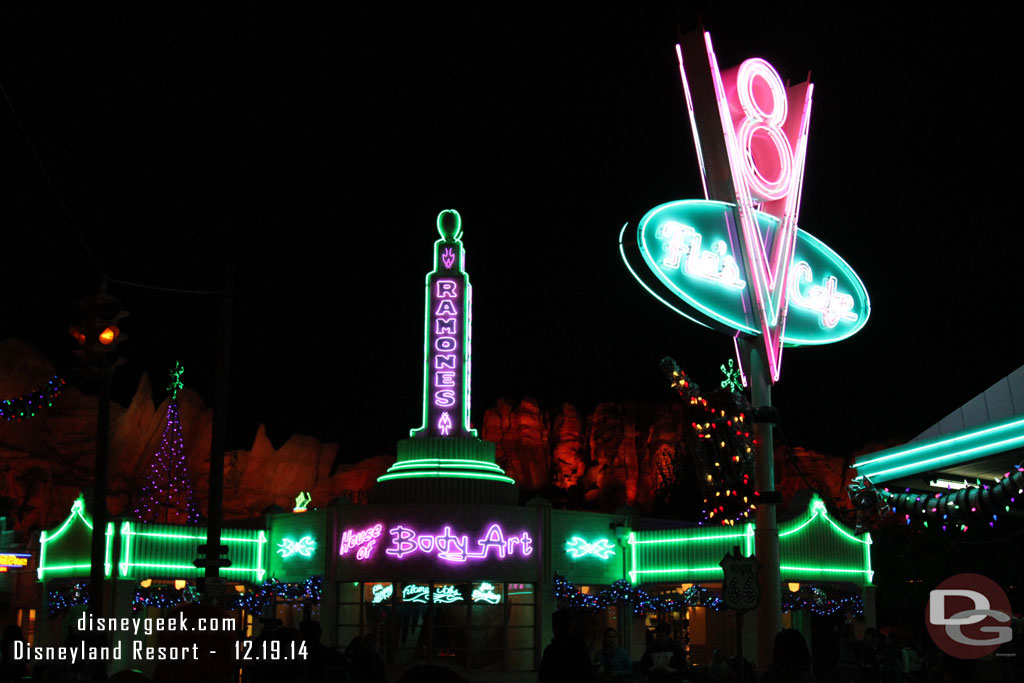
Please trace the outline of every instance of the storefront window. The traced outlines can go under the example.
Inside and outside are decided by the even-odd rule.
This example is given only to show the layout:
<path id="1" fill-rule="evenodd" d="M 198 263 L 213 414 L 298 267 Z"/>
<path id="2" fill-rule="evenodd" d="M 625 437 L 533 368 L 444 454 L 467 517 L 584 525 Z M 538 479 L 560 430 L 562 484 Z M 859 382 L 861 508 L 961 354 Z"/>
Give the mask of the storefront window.
<path id="1" fill-rule="evenodd" d="M 339 644 L 343 647 L 358 635 L 376 634 L 380 646 L 380 651 L 390 666 L 397 669 L 418 662 L 446 664 L 458 668 L 509 670 L 531 670 L 535 668 L 535 590 L 533 584 L 478 581 L 470 583 L 394 582 L 369 582 L 361 584 L 339 584 Z"/>

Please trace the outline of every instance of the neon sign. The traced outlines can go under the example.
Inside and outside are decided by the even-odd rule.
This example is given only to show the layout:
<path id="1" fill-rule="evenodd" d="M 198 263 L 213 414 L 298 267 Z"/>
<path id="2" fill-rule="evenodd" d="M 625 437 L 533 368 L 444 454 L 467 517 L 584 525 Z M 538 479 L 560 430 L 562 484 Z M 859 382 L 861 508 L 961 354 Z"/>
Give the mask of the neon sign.
<path id="1" fill-rule="evenodd" d="M 402 599 L 404 602 L 423 603 L 427 603 L 430 590 L 429 586 L 411 584 L 404 586 L 402 593 Z"/>
<path id="2" fill-rule="evenodd" d="M 620 251 L 629 271 L 650 293 L 679 314 L 734 336 L 740 334 L 760 338 L 772 382 L 780 377 L 782 345 L 827 344 L 851 336 L 866 323 L 870 309 L 867 292 L 858 276 L 835 252 L 797 226 L 805 164 L 813 85 L 808 82 L 787 88 L 776 70 L 763 59 L 748 59 L 738 67 L 721 71 L 708 33 L 689 34 L 676 48 L 706 199 L 671 202 L 652 209 L 639 222 L 636 248 L 625 242 L 626 225 L 620 234 Z"/>
<path id="3" fill-rule="evenodd" d="M 449 604 L 463 601 L 463 596 L 460 590 L 455 585 L 444 585 L 442 586 L 437 586 L 434 590 L 432 599 L 434 603 L 441 604 Z"/>
<path id="4" fill-rule="evenodd" d="M 499 524 L 491 524 L 483 536 L 471 543 L 467 535 L 457 535 L 453 533 L 451 527 L 447 525 L 437 534 L 417 533 L 413 528 L 401 525 L 390 528 L 391 546 L 385 551 L 387 555 L 402 559 L 414 553 L 434 554 L 440 559 L 450 562 L 462 563 L 468 560 L 481 560 L 493 555 L 498 559 L 504 559 L 518 553 L 523 557 L 529 557 L 533 552 L 533 540 L 529 533 L 524 531 L 519 534 L 507 536 Z"/>
<path id="5" fill-rule="evenodd" d="M 309 492 L 300 492 L 298 496 L 295 499 L 295 505 L 293 508 L 293 512 L 297 513 L 306 512 L 308 504 L 312 501 Z"/>
<path id="6" fill-rule="evenodd" d="M 434 269 L 428 274 L 426 284 L 425 360 L 424 371 L 424 409 L 423 426 L 410 432 L 411 436 L 448 437 L 476 436 L 476 431 L 469 428 L 471 349 L 471 286 L 464 268 L 464 253 L 461 242 L 461 219 L 457 211 L 450 210 L 439 213 L 437 224 L 441 239 L 434 243 Z"/>
<path id="7" fill-rule="evenodd" d="M 316 542 L 311 536 L 305 536 L 296 541 L 286 538 L 282 540 L 278 547 L 277 552 L 285 559 L 297 554 L 307 558 L 311 557 L 315 551 L 316 547 Z"/>
<path id="8" fill-rule="evenodd" d="M 0 555 L 0 568 L 14 568 L 27 567 L 29 559 L 32 556 L 30 554 L 14 553 L 5 553 Z"/>
<path id="9" fill-rule="evenodd" d="M 360 531 L 351 529 L 344 531 L 338 555 L 346 555 L 351 549 L 356 549 L 356 559 L 361 561 L 367 559 L 371 556 L 377 540 L 381 535 L 383 529 L 383 525 L 379 523 Z"/>
<path id="10" fill-rule="evenodd" d="M 607 560 L 610 556 L 615 554 L 614 547 L 608 540 L 603 538 L 593 542 L 588 542 L 584 539 L 575 535 L 571 540 L 566 543 L 566 553 L 570 554 L 573 559 L 578 559 L 582 557 L 590 555 L 602 560 Z"/>
<path id="11" fill-rule="evenodd" d="M 393 595 L 394 588 L 393 584 L 376 584 L 372 586 L 372 604 L 378 604 L 385 601 Z"/>
<path id="12" fill-rule="evenodd" d="M 493 605 L 501 602 L 501 594 L 495 592 L 492 584 L 485 582 L 481 582 L 478 588 L 474 588 L 472 592 L 472 598 L 473 602 L 482 602 Z"/>

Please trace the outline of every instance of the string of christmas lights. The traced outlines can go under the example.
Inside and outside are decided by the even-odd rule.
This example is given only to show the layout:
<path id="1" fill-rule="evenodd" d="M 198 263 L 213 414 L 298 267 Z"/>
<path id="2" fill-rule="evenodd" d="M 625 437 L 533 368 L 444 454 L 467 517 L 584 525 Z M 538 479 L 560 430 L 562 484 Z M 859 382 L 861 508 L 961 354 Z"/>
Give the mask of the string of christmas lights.
<path id="1" fill-rule="evenodd" d="M 135 591 L 132 606 L 133 612 L 137 612 L 144 607 L 171 608 L 183 604 L 192 604 L 200 601 L 201 596 L 196 586 L 187 583 L 183 589 L 177 589 L 171 586 L 160 586 L 138 587 Z"/>
<path id="2" fill-rule="evenodd" d="M 178 391 L 184 386 L 180 379 L 184 370 L 180 363 L 176 363 L 175 369 L 171 371 L 171 384 L 167 389 L 172 392 L 166 414 L 166 425 L 161 438 L 161 443 L 154 455 L 134 512 L 135 517 L 143 522 L 181 523 L 194 524 L 199 523 L 199 512 L 195 499 L 184 450 L 184 441 L 177 398 Z"/>
<path id="3" fill-rule="evenodd" d="M 301 583 L 283 583 L 275 579 L 267 579 L 260 587 L 253 591 L 248 591 L 235 597 L 229 604 L 229 609 L 243 609 L 254 614 L 261 614 L 274 598 L 288 600 L 303 600 L 307 599 L 317 602 L 321 600 L 323 576 L 311 576 Z"/>
<path id="4" fill-rule="evenodd" d="M 47 592 L 47 605 L 50 618 L 55 618 L 72 607 L 89 604 L 88 582 L 79 582 L 72 585 L 69 589 L 63 590 L 52 590 Z"/>
<path id="5" fill-rule="evenodd" d="M 984 484 L 979 480 L 972 486 L 936 493 L 918 493 L 907 489 L 902 493 L 893 493 L 887 488 L 875 491 L 897 516 L 901 516 L 907 526 L 918 522 L 924 527 L 965 533 L 971 528 L 994 529 L 1001 517 L 1019 517 L 1024 499 L 1024 467 L 1019 466 L 1004 474 L 994 485 Z"/>
<path id="6" fill-rule="evenodd" d="M 688 607 L 705 607 L 717 612 L 727 609 L 720 595 L 700 585 L 691 585 L 676 598 L 654 596 L 624 580 L 617 581 L 610 587 L 595 594 L 583 593 L 564 577 L 556 575 L 554 579 L 555 597 L 571 609 L 579 611 L 596 611 L 621 603 L 633 603 L 635 614 L 642 615 L 648 612 L 667 612 L 684 611 Z M 795 592 L 782 590 L 783 611 L 806 609 L 817 615 L 826 616 L 848 611 L 858 615 L 863 614 L 863 602 L 858 594 L 843 594 L 837 597 L 829 597 L 821 587 L 809 586 L 805 589 Z"/>
<path id="7" fill-rule="evenodd" d="M 0 417 L 9 421 L 20 421 L 34 417 L 40 409 L 52 407 L 53 403 L 60 395 L 66 382 L 59 375 L 55 375 L 48 381 L 45 389 L 28 393 L 19 397 L 0 401 Z"/>
<path id="8" fill-rule="evenodd" d="M 721 368 L 726 378 L 721 384 L 721 388 L 703 397 L 698 385 L 681 370 L 674 359 L 665 356 L 661 362 L 662 369 L 683 401 L 685 416 L 690 422 L 690 429 L 686 434 L 686 451 L 695 465 L 699 489 L 703 498 L 703 523 L 716 523 L 728 526 L 747 520 L 754 511 L 758 495 L 753 478 L 756 441 L 751 436 L 746 414 L 752 408 L 742 392 L 738 369 L 723 364 Z"/>

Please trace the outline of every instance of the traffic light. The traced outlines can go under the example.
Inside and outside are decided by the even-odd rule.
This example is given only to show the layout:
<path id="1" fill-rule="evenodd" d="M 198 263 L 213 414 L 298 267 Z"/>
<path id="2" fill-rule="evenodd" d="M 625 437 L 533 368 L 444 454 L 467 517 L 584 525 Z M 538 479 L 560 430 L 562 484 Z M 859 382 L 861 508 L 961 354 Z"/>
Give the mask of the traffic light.
<path id="1" fill-rule="evenodd" d="M 128 338 L 121 331 L 118 323 L 129 314 L 121 308 L 120 301 L 107 293 L 105 283 L 97 293 L 80 301 L 78 305 L 82 315 L 81 324 L 70 326 L 69 331 L 80 347 L 73 352 L 80 361 L 88 374 L 107 374 L 126 361 L 118 355 L 118 346 Z"/>

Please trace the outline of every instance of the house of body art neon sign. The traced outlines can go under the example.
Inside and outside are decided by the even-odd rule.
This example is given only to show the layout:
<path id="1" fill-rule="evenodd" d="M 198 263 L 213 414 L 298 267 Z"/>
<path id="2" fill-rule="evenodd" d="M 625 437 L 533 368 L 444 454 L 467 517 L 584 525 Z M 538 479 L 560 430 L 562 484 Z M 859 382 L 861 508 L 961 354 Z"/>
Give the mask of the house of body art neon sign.
<path id="1" fill-rule="evenodd" d="M 766 60 L 753 58 L 732 69 L 720 70 L 709 34 L 702 31 L 687 35 L 676 48 L 706 199 L 675 201 L 651 209 L 639 222 L 635 247 L 624 239 L 628 223 L 620 234 L 620 250 L 628 269 L 652 295 L 681 315 L 736 337 L 741 335 L 760 339 L 772 382 L 779 378 L 783 345 L 823 344 L 838 341 L 856 333 L 867 321 L 871 305 L 865 288 L 857 274 L 833 250 L 798 227 L 813 87 L 809 81 L 787 88 L 776 71 Z"/>
<path id="2" fill-rule="evenodd" d="M 471 541 L 469 535 L 453 533 L 451 525 L 446 525 L 437 533 L 422 533 L 409 526 L 398 524 L 388 530 L 392 544 L 386 549 L 386 555 L 402 560 L 414 554 L 435 555 L 440 559 L 450 562 L 461 563 L 471 560 L 504 559 L 516 556 L 527 557 L 533 554 L 533 540 L 530 534 L 525 531 L 509 536 L 498 523 L 490 525 L 482 536 Z"/>
<path id="3" fill-rule="evenodd" d="M 471 352 L 471 301 L 472 291 L 468 276 L 464 270 L 464 253 L 460 239 L 462 233 L 460 216 L 455 210 L 447 210 L 438 215 L 437 226 L 442 238 L 434 244 L 434 269 L 427 275 L 426 292 L 424 390 L 424 423 L 420 428 L 411 430 L 411 436 L 442 437 L 476 436 L 475 430 L 469 428 Z"/>
<path id="4" fill-rule="evenodd" d="M 343 534 L 339 550 L 339 555 L 345 555 L 355 548 L 356 551 L 356 558 L 359 560 L 367 560 L 372 554 L 376 543 L 382 533 L 383 525 L 379 523 L 362 530 L 356 530 L 352 529 L 346 530 Z"/>

